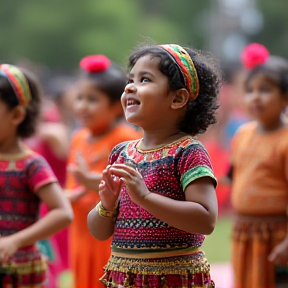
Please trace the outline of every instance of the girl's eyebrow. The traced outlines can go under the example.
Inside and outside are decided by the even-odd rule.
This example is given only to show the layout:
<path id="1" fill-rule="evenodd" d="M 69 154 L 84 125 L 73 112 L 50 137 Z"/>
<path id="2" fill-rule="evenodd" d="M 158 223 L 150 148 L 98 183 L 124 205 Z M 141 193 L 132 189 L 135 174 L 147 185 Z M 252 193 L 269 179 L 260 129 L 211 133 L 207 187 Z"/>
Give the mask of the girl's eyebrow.
<path id="1" fill-rule="evenodd" d="M 144 70 L 142 72 L 141 70 L 138 74 L 139 76 L 148 75 L 152 77 L 154 76 L 154 74 L 148 71 Z M 129 73 L 129 77 L 133 78 L 135 75 L 134 73 Z"/>

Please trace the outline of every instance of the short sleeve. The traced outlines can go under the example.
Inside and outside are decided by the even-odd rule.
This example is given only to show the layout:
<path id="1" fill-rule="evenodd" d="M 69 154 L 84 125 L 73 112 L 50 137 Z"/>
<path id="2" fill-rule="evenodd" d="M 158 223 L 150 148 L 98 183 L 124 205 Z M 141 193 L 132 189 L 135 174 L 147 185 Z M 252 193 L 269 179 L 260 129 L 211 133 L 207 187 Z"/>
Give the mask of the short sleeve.
<path id="1" fill-rule="evenodd" d="M 46 185 L 55 182 L 57 182 L 57 179 L 49 164 L 47 162 L 43 157 L 39 155 L 29 161 L 27 168 L 28 183 L 29 189 L 35 193 L 41 188 Z"/>
<path id="2" fill-rule="evenodd" d="M 116 145 L 112 150 L 110 154 L 108 159 L 108 163 L 111 165 L 117 160 L 121 152 L 126 146 L 129 142 L 130 141 L 126 141 Z"/>
<path id="3" fill-rule="evenodd" d="M 199 143 L 192 143 L 184 148 L 184 149 L 178 163 L 178 171 L 180 172 L 181 180 L 181 184 L 184 191 L 189 184 L 197 179 L 204 177 L 208 177 L 212 178 L 215 186 L 216 186 L 217 182 L 216 178 L 214 175 L 210 158 L 206 150 L 203 145 Z"/>

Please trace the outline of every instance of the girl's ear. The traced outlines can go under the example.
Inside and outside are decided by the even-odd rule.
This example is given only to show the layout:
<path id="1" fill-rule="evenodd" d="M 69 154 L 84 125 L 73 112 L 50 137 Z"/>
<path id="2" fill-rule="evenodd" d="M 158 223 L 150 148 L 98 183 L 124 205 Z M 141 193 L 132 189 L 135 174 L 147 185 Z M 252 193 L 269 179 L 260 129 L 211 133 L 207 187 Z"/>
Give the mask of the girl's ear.
<path id="1" fill-rule="evenodd" d="M 26 111 L 25 107 L 24 107 L 20 105 L 19 105 L 14 108 L 12 114 L 13 112 L 12 119 L 12 123 L 16 126 L 20 125 L 24 120 L 26 116 Z"/>
<path id="2" fill-rule="evenodd" d="M 175 91 L 173 101 L 172 99 L 171 108 L 174 109 L 180 109 L 186 106 L 186 105 L 189 101 L 190 97 L 189 92 L 184 88 L 182 88 Z"/>

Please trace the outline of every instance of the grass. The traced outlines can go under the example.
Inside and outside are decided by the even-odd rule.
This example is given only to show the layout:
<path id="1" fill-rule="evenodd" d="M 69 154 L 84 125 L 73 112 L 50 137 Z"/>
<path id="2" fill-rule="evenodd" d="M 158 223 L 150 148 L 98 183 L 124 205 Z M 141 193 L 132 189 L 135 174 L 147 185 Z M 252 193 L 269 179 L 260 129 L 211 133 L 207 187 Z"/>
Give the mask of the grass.
<path id="1" fill-rule="evenodd" d="M 232 219 L 228 217 L 223 217 L 218 220 L 215 230 L 211 235 L 207 236 L 204 242 L 202 247 L 205 252 L 207 258 L 210 263 L 229 262 L 230 260 L 231 241 L 232 223 Z"/>

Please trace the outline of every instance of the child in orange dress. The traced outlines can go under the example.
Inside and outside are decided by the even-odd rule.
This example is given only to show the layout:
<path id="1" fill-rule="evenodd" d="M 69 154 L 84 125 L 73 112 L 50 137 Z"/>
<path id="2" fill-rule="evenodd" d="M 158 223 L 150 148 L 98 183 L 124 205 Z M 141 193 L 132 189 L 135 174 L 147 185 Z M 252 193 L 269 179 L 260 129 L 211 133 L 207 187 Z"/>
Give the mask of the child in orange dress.
<path id="1" fill-rule="evenodd" d="M 280 57 L 269 55 L 267 48 L 257 42 L 247 46 L 243 52 L 242 57 L 244 66 L 249 69 L 245 84 L 245 101 L 249 115 L 255 120 L 242 126 L 234 137 L 232 145 L 232 167 L 229 174 L 232 182 L 232 204 L 237 214 L 233 230 L 232 255 L 235 283 L 235 288 L 265 288 L 288 287 L 288 232 L 287 228 L 288 220 L 287 212 L 288 202 L 288 134 L 287 120 L 284 119 L 283 114 L 288 104 L 288 61 Z"/>
<path id="2" fill-rule="evenodd" d="M 39 114 L 41 99 L 37 83 L 29 73 L 13 65 L 1 64 L 0 71 L 0 199 L 0 286 L 24 288 L 29 287 L 46 287 L 47 281 L 47 262 L 35 244 L 37 241 L 45 239 L 64 228 L 72 221 L 73 215 L 71 205 L 64 195 L 60 186 L 50 166 L 43 157 L 24 146 L 23 139 L 32 135 L 35 131 Z M 41 202 L 45 204 L 49 210 L 45 216 L 39 219 L 39 210 Z"/>
<path id="3" fill-rule="evenodd" d="M 141 137 L 134 127 L 120 121 L 123 113 L 120 100 L 122 94 L 127 80 L 121 69 L 104 55 L 94 55 L 83 58 L 80 63 L 83 73 L 77 84 L 77 94 L 75 106 L 75 113 L 83 127 L 75 133 L 73 137 L 68 161 L 69 167 L 67 176 L 66 193 L 72 202 L 75 215 L 75 219 L 71 225 L 69 241 L 71 249 L 72 270 L 75 276 L 75 288 L 92 288 L 103 287 L 99 280 L 103 273 L 103 267 L 107 261 L 110 255 L 110 239 L 104 242 L 100 242 L 91 236 L 86 224 L 88 212 L 93 208 L 95 202 L 99 201 L 98 187 L 101 177 L 102 170 L 107 166 L 108 162 L 109 151 L 117 144 L 124 141 Z"/>

